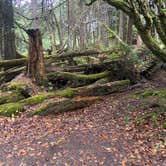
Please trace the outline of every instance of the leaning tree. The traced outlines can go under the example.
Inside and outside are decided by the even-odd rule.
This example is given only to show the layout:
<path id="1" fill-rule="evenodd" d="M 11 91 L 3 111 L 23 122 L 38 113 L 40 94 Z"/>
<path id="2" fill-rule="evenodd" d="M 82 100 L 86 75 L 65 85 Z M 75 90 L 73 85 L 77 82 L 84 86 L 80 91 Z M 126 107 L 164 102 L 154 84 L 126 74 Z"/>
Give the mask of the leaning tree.
<path id="1" fill-rule="evenodd" d="M 138 32 L 146 46 L 151 50 L 153 54 L 163 61 L 166 62 L 166 0 L 102 0 L 113 6 L 123 11 L 132 19 L 134 24 L 138 31 Z M 96 1 L 98 0 L 86 0 L 87 4 L 90 5 Z M 155 31 L 158 35 L 157 39 L 154 35 Z"/>

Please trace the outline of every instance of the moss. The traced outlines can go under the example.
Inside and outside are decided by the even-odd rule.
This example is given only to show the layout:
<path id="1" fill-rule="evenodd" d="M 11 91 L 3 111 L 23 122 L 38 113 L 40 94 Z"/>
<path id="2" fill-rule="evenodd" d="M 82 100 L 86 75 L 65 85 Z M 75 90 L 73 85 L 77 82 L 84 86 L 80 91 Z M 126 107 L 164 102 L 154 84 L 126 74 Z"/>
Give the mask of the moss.
<path id="1" fill-rule="evenodd" d="M 146 106 L 144 107 L 152 108 L 153 111 L 151 112 L 146 113 L 144 116 L 140 117 L 138 117 L 138 121 L 137 119 L 138 124 L 144 123 L 148 123 L 150 124 L 159 126 L 160 125 L 162 126 L 163 124 L 166 120 L 166 89 L 155 90 L 151 89 L 152 90 L 146 90 L 142 92 L 139 92 L 135 93 L 135 97 L 144 105 Z M 152 109 L 148 109 L 149 111 Z"/>
<path id="2" fill-rule="evenodd" d="M 166 89 L 161 89 L 163 90 L 148 90 L 144 91 L 141 95 L 142 97 L 146 98 L 150 96 L 157 96 L 157 97 L 166 99 Z"/>
<path id="3" fill-rule="evenodd" d="M 109 76 L 109 71 L 105 71 L 103 72 L 95 74 L 92 74 L 88 75 L 75 73 L 65 72 L 58 72 L 55 74 L 49 76 L 53 77 L 61 77 L 65 79 L 70 80 L 73 82 L 74 81 L 93 81 Z"/>
<path id="4" fill-rule="evenodd" d="M 68 99 L 64 99 L 60 101 L 52 101 L 45 104 L 41 105 L 39 109 L 38 109 L 32 114 L 35 115 L 43 115 L 56 114 L 64 112 L 66 112 L 74 110 L 85 107 L 101 99 L 97 97 L 87 97 L 85 98 L 80 98 Z"/>
<path id="5" fill-rule="evenodd" d="M 5 116 L 13 116 L 11 115 L 16 114 L 20 112 L 20 107 L 21 107 L 19 103 L 6 103 L 8 104 L 1 105 L 0 108 L 0 115 Z"/>
<path id="6" fill-rule="evenodd" d="M 166 129 L 166 122 L 164 122 L 162 126 L 163 126 L 164 129 Z"/>
<path id="7" fill-rule="evenodd" d="M 20 100 L 24 99 L 24 98 L 20 92 L 15 91 L 11 92 L 13 91 L 9 91 L 4 93 L 2 91 L 0 94 L 0 105 L 3 104 L 9 103 L 12 102 L 16 102 Z"/>
<path id="8" fill-rule="evenodd" d="M 42 102 L 46 99 L 48 95 L 44 94 L 39 94 L 41 95 L 36 95 L 23 100 L 19 101 L 19 103 L 24 105 L 33 104 L 37 104 Z"/>
<path id="9" fill-rule="evenodd" d="M 55 94 L 56 95 L 58 96 L 71 98 L 75 96 L 75 89 L 70 88 L 66 88 L 68 89 L 60 90 L 56 91 Z"/>
<path id="10" fill-rule="evenodd" d="M 13 102 L 1 105 L 0 106 L 0 115 L 7 116 L 12 116 L 14 113 L 14 115 L 19 113 L 22 109 L 24 106 L 28 105 L 37 104 L 43 102 L 49 95 L 40 94 L 40 95 L 33 96 L 26 99 L 21 100 L 15 103 L 13 103 Z"/>
<path id="11" fill-rule="evenodd" d="M 4 91 L 7 91 L 5 90 L 10 91 L 16 90 L 17 91 L 25 89 L 27 86 L 26 84 L 15 81 L 12 81 L 8 83 L 3 85 L 1 89 Z"/>
<path id="12" fill-rule="evenodd" d="M 119 81 L 115 81 L 112 83 L 117 84 L 126 85 L 130 85 L 131 81 L 130 83 L 130 80 L 121 80 Z"/>

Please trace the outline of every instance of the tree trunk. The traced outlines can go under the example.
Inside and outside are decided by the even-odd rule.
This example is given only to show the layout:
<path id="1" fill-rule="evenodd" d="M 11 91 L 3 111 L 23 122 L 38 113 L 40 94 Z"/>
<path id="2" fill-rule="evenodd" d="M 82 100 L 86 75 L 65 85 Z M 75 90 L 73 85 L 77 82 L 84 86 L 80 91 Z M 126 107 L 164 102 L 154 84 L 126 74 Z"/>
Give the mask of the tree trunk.
<path id="1" fill-rule="evenodd" d="M 130 46 L 132 43 L 132 30 L 133 22 L 131 18 L 129 16 L 128 18 L 128 23 L 127 27 L 128 25 L 127 29 L 128 27 L 127 32 L 127 42 Z"/>
<path id="2" fill-rule="evenodd" d="M 39 29 L 30 29 L 28 30 L 29 40 L 29 55 L 27 67 L 26 72 L 27 75 L 31 77 L 36 79 L 40 84 L 46 77 L 45 72 L 45 68 L 43 56 L 42 42 L 41 35 Z"/>
<path id="3" fill-rule="evenodd" d="M 12 0 L 1 0 L 0 3 L 0 58 L 5 59 L 12 59 L 16 58 L 15 38 L 14 31 L 12 30 L 13 26 L 13 13 Z"/>

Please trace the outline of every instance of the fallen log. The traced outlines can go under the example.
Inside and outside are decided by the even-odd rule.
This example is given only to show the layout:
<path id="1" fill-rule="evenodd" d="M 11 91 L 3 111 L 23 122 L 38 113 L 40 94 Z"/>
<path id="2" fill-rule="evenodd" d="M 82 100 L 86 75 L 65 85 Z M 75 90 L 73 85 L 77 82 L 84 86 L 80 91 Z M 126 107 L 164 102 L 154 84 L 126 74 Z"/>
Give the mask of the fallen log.
<path id="1" fill-rule="evenodd" d="M 49 102 L 45 102 L 47 103 L 42 105 L 32 114 L 35 115 L 43 115 L 56 114 L 64 112 L 66 112 L 74 110 L 85 107 L 95 102 L 101 98 L 95 97 L 93 96 L 102 96 L 110 94 L 110 93 L 121 92 L 127 89 L 130 84 L 130 81 L 128 80 L 121 80 L 123 81 L 118 81 L 101 85 L 93 85 L 85 87 L 78 88 L 72 89 L 67 89 L 60 91 L 55 92 L 54 94 L 55 96 L 68 97 L 70 96 L 68 95 L 72 95 L 69 97 L 80 96 L 82 97 L 79 97 L 71 99 L 66 99 L 59 101 L 52 100 Z M 88 97 L 91 96 L 93 97 Z"/>
<path id="2" fill-rule="evenodd" d="M 100 54 L 106 54 L 110 53 L 110 54 L 116 50 L 117 52 L 117 49 L 113 48 L 113 49 L 108 51 L 104 51 L 90 50 L 81 51 L 75 52 L 68 52 L 63 54 L 56 57 L 56 59 L 61 60 L 65 60 L 71 58 L 85 56 L 92 56 L 93 55 L 94 56 Z"/>
<path id="3" fill-rule="evenodd" d="M 59 90 L 55 91 L 54 95 L 64 97 L 68 97 L 83 96 L 81 97 L 90 96 L 102 96 L 107 95 L 112 93 L 121 92 L 122 92 L 128 89 L 128 88 L 131 84 L 132 83 L 128 80 L 119 80 L 121 81 L 107 82 L 109 83 L 100 84 L 100 83 L 98 84 L 94 83 L 94 84 L 87 86 L 80 87 L 76 88 L 68 88 L 63 90 Z"/>
<path id="4" fill-rule="evenodd" d="M 85 97 L 83 98 L 77 98 L 69 99 L 65 99 L 59 102 L 58 100 L 57 102 L 53 101 L 49 102 L 43 105 L 32 114 L 34 115 L 44 115 L 57 114 L 59 113 L 71 111 L 85 107 L 86 107 L 99 100 L 101 98 L 97 97 Z"/>
<path id="5" fill-rule="evenodd" d="M 1 60 L 0 63 L 0 69 L 1 67 L 4 68 L 2 67 L 7 68 L 5 67 L 9 68 L 20 65 L 24 66 L 26 64 L 27 60 L 27 58 L 20 58 L 22 59 L 18 59 L 6 60 Z"/>
<path id="6" fill-rule="evenodd" d="M 9 91 L 7 92 L 3 93 L 5 92 L 0 92 L 0 105 L 13 102 L 17 102 L 25 98 L 20 92 L 16 91 Z"/>
<path id="7" fill-rule="evenodd" d="M 34 89 L 35 89 L 31 83 L 28 83 L 28 85 L 26 81 L 26 83 L 19 81 L 13 81 L 15 80 L 11 81 L 2 85 L 1 84 L 0 91 L 0 105 L 13 102 L 17 102 L 23 99 L 29 98 L 29 97 L 33 96 L 35 92 L 34 93 Z"/>
<path id="8" fill-rule="evenodd" d="M 0 105 L 0 115 L 5 116 L 7 116 L 12 117 L 10 116 L 16 115 L 25 110 L 24 107 L 28 105 L 32 105 L 40 103 L 44 101 L 48 96 L 42 95 L 36 95 L 31 97 L 30 97 L 26 99 L 21 100 L 17 102 L 12 102 Z"/>
<path id="9" fill-rule="evenodd" d="M 12 98 L 9 103 L 4 104 L 3 100 L 0 106 L 0 115 L 7 116 L 12 116 L 17 114 L 25 110 L 25 106 L 34 105 L 41 103 L 46 100 L 45 104 L 37 110 L 35 114 L 41 113 L 41 110 L 47 113 L 51 113 L 53 109 L 53 113 L 58 113 L 60 112 L 72 110 L 84 107 L 94 102 L 100 98 L 96 97 L 88 97 L 91 96 L 102 96 L 117 92 L 121 92 L 127 89 L 130 84 L 130 80 L 121 80 L 123 81 L 108 82 L 110 83 L 102 84 L 93 84 L 93 85 L 76 88 L 70 88 L 49 93 L 44 93 L 29 97 L 25 99 L 22 99 L 16 102 L 14 102 Z M 52 103 L 46 101 L 50 99 L 51 98 L 57 98 L 54 100 L 50 100 L 51 102 Z M 65 99 L 67 98 L 75 98 L 73 99 Z M 79 99 L 78 96 L 82 96 Z M 60 103 L 58 102 L 56 101 L 60 101 Z M 73 97 L 78 97 L 76 98 Z"/>
<path id="10" fill-rule="evenodd" d="M 94 74 L 92 74 L 88 75 L 75 73 L 65 72 L 61 72 L 49 73 L 47 76 L 47 77 L 49 80 L 53 80 L 54 84 L 58 84 L 58 82 L 62 82 L 62 81 L 66 83 L 69 87 L 71 85 L 73 87 L 81 86 L 89 84 L 94 82 L 102 78 L 109 77 L 110 73 L 107 71 L 105 71 L 100 73 Z"/>
<path id="11" fill-rule="evenodd" d="M 18 68 L 12 68 L 8 70 L 0 72 L 0 84 L 4 81 L 9 82 L 7 81 L 11 81 L 14 77 L 15 79 L 15 75 L 16 76 L 25 70 L 25 67 L 20 67 Z"/>

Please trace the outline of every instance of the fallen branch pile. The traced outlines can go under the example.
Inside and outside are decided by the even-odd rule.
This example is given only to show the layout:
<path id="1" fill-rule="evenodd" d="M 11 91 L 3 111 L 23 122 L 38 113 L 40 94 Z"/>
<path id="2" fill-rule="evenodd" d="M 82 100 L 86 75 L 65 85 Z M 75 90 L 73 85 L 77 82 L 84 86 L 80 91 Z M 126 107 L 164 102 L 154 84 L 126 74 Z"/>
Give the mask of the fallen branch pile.
<path id="1" fill-rule="evenodd" d="M 0 61 L 0 84 L 5 83 L 0 89 L 0 115 L 11 116 L 18 114 L 23 111 L 24 111 L 27 106 L 36 105 L 34 112 L 30 115 L 42 115 L 55 114 L 59 113 L 73 110 L 87 106 L 101 99 L 100 96 L 102 96 L 117 92 L 121 92 L 127 90 L 130 84 L 137 82 L 140 78 L 140 73 L 143 75 L 146 75 L 158 69 L 158 63 L 151 62 L 147 67 L 145 67 L 139 74 L 133 65 L 127 61 L 127 57 L 123 55 L 115 58 L 106 58 L 106 60 L 96 62 L 92 63 L 87 62 L 86 64 L 82 65 L 81 64 L 75 65 L 68 65 L 70 61 L 74 61 L 74 57 L 91 56 L 96 56 L 97 59 L 99 54 L 111 54 L 113 50 L 109 51 L 102 52 L 94 50 L 87 50 L 83 52 L 75 52 L 65 53 L 61 55 L 54 57 L 45 58 L 46 67 L 47 73 L 48 84 L 46 92 L 41 91 L 34 95 L 33 91 L 33 86 L 20 81 L 11 80 L 16 76 L 24 71 L 27 60 L 26 58 L 3 61 Z M 52 92 L 48 92 L 51 88 Z M 75 61 L 73 64 L 77 64 Z M 8 81 L 12 82 L 6 83 Z"/>

